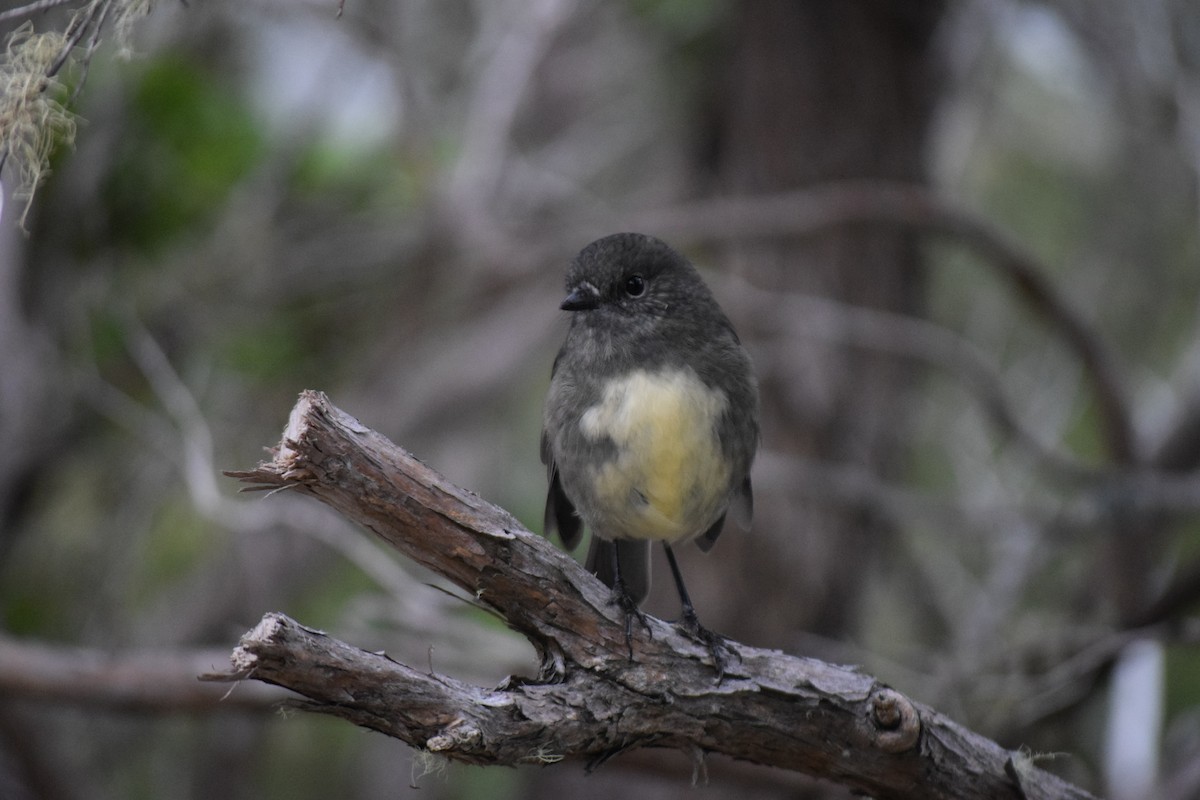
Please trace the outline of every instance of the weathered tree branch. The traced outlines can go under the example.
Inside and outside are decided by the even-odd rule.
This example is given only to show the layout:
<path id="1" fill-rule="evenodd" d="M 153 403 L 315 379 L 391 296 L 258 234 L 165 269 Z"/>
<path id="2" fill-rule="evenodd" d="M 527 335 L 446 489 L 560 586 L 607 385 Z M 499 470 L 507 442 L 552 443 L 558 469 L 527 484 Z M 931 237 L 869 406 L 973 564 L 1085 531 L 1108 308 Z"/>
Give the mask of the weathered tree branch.
<path id="1" fill-rule="evenodd" d="M 318 498 L 368 528 L 407 555 L 461 587 L 528 638 L 542 658 L 542 669 L 535 679 L 511 679 L 497 689 L 486 689 L 396 663 L 384 654 L 364 652 L 277 614 L 268 614 L 234 651 L 232 672 L 204 677 L 220 680 L 254 679 L 290 688 L 307 698 L 302 707 L 333 714 L 449 758 L 475 764 L 547 763 L 579 755 L 596 764 L 623 751 L 646 746 L 675 747 L 700 759 L 708 751 L 826 778 L 878 798 L 1088 798 L 1088 794 L 1033 766 L 1029 758 L 1009 751 L 852 668 L 730 643 L 739 658 L 718 684 L 705 648 L 656 618 L 633 630 L 633 660 L 627 656 L 623 616 L 609 601 L 609 590 L 553 545 L 527 530 L 508 513 L 457 487 L 392 443 L 333 406 L 322 393 L 303 393 L 273 458 L 252 471 L 228 473 L 261 489 L 287 488 Z"/>

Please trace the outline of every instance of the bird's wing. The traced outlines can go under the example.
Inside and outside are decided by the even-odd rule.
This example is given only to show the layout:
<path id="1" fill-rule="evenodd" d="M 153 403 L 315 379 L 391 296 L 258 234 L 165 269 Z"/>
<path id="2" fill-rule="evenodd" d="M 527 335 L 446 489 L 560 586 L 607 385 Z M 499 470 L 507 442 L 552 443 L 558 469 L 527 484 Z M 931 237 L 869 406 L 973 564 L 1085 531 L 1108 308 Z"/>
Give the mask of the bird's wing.
<path id="1" fill-rule="evenodd" d="M 753 516 L 753 494 L 750 475 L 747 474 L 738 490 L 734 495 L 731 501 L 730 508 L 734 520 L 742 530 L 750 530 Z"/>
<path id="2" fill-rule="evenodd" d="M 723 528 L 726 516 L 723 512 L 718 519 L 699 537 L 695 540 L 698 547 L 704 552 L 708 552 L 714 545 Z"/>
<path id="3" fill-rule="evenodd" d="M 702 551 L 707 552 L 713 547 L 723 528 L 726 518 L 726 513 L 732 513 L 733 519 L 741 530 L 749 530 L 752 518 L 753 508 L 752 485 L 748 474 L 739 488 L 733 495 L 727 512 L 722 514 L 701 536 L 696 539 L 696 544 Z"/>
<path id="4" fill-rule="evenodd" d="M 576 513 L 574 506 L 563 490 L 559 475 L 550 449 L 548 435 L 543 431 L 541 439 L 541 460 L 546 464 L 549 485 L 544 513 L 543 535 L 549 537 L 556 532 L 567 549 L 573 549 L 581 542 L 583 522 Z"/>

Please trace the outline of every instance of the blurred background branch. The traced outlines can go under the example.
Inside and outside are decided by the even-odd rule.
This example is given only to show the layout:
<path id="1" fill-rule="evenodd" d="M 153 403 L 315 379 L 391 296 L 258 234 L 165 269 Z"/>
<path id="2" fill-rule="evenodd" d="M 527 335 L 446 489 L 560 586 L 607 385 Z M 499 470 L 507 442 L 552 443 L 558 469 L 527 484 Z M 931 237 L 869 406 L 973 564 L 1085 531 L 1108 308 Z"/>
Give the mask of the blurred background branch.
<path id="1" fill-rule="evenodd" d="M 108 653 L 89 648 L 59 647 L 23 642 L 4 635 L 0 640 L 0 693 L 56 704 L 66 703 L 114 711 L 151 714 L 268 711 L 284 699 L 286 693 L 261 684 L 247 684 L 234 687 L 217 687 L 197 681 L 195 676 L 220 668 L 228 659 L 227 652 L 214 650 L 192 652 L 131 650 L 117 653 Z"/>

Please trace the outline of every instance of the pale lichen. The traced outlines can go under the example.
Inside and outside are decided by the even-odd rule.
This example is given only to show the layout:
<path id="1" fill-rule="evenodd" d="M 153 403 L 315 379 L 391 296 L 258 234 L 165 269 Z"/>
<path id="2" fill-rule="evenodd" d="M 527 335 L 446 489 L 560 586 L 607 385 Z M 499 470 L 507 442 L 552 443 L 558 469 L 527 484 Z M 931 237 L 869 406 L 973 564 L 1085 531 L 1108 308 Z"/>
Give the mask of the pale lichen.
<path id="1" fill-rule="evenodd" d="M 65 106 L 66 89 L 53 74 L 68 46 L 66 36 L 57 32 L 35 33 L 31 23 L 26 23 L 10 35 L 0 66 L 0 151 L 17 175 L 13 189 L 14 200 L 25 203 L 20 222 L 23 226 L 36 188 L 48 173 L 50 158 L 57 144 L 72 144 L 76 129 L 75 117 Z"/>
<path id="2" fill-rule="evenodd" d="M 86 52 L 76 62 L 76 83 L 82 85 L 91 55 L 99 45 L 106 20 L 111 20 L 112 37 L 119 58 L 129 58 L 132 53 L 130 42 L 134 23 L 150 12 L 156 0 L 91 0 L 74 13 L 64 33 L 53 31 L 37 33 L 29 21 L 10 34 L 0 61 L 0 164 L 13 170 L 13 199 L 24 205 L 20 221 L 23 228 L 36 190 L 49 173 L 50 159 L 57 147 L 73 145 L 76 130 L 76 117 L 68 107 L 69 93 L 58 76 L 75 49 L 82 45 Z"/>
<path id="3" fill-rule="evenodd" d="M 116 3 L 113 26 L 113 39 L 117 49 L 117 57 L 126 60 L 133 56 L 133 50 L 130 44 L 133 29 L 136 22 L 149 14 L 155 4 L 155 0 L 122 0 Z"/>

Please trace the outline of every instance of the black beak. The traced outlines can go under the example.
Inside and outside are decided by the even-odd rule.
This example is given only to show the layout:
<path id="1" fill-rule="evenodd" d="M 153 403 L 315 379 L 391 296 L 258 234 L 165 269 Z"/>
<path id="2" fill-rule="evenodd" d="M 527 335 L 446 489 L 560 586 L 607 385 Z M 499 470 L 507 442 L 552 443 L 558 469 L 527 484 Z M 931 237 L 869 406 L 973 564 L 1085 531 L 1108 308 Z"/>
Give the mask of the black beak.
<path id="1" fill-rule="evenodd" d="M 592 284 L 584 282 L 572 290 L 562 302 L 560 308 L 569 311 L 591 310 L 596 308 L 600 302 L 600 293 Z"/>

